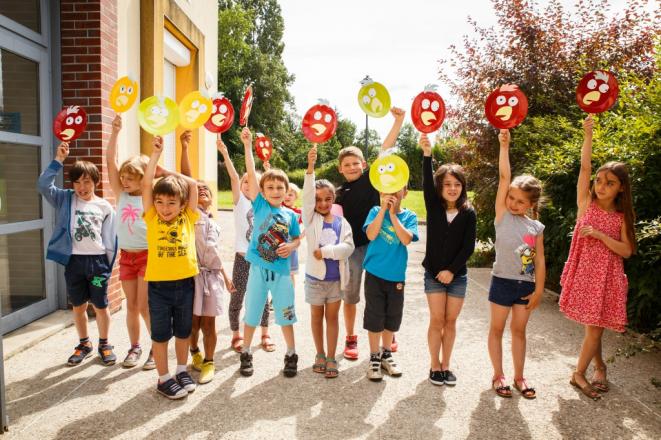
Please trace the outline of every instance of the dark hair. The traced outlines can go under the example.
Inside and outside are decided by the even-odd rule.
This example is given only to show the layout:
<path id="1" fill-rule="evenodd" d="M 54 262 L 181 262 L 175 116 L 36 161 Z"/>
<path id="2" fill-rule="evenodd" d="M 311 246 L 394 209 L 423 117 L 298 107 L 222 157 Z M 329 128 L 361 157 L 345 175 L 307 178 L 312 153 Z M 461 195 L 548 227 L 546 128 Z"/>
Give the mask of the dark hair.
<path id="1" fill-rule="evenodd" d="M 315 190 L 326 188 L 329 189 L 335 196 L 335 187 L 329 180 L 325 179 L 319 179 L 315 181 Z"/>
<path id="2" fill-rule="evenodd" d="M 96 186 L 100 181 L 100 174 L 98 169 L 94 163 L 87 161 L 77 160 L 72 166 L 68 172 L 69 178 L 72 183 L 78 181 L 82 177 L 87 176 L 92 179 Z"/>
<path id="3" fill-rule="evenodd" d="M 448 163 L 440 166 L 436 171 L 434 175 L 434 185 L 438 196 L 444 208 L 447 209 L 447 201 L 442 197 L 443 181 L 446 175 L 449 174 L 458 180 L 462 186 L 461 193 L 455 204 L 456 208 L 459 210 L 469 209 L 471 206 L 467 196 L 466 180 L 463 168 L 459 165 L 455 163 Z"/>
<path id="4" fill-rule="evenodd" d="M 182 178 L 174 175 L 169 175 L 159 180 L 154 186 L 152 193 L 152 197 L 155 199 L 157 195 L 162 195 L 174 197 L 178 197 L 180 200 L 182 205 L 188 202 L 188 186 Z"/>
<path id="5" fill-rule="evenodd" d="M 544 198 L 542 195 L 542 184 L 538 179 L 530 175 L 519 175 L 512 180 L 510 187 L 518 188 L 527 195 L 532 205 L 532 218 L 536 220 L 539 218 L 539 211 L 541 206 L 544 202 Z"/>
<path id="6" fill-rule="evenodd" d="M 627 237 L 632 247 L 633 254 L 636 250 L 635 223 L 635 214 L 633 206 L 631 183 L 628 170 L 626 164 L 622 162 L 612 161 L 601 166 L 596 172 L 595 177 L 601 172 L 610 172 L 618 178 L 622 187 L 615 199 L 616 210 L 624 214 L 624 220 L 627 232 Z M 594 182 L 591 191 L 591 195 L 592 201 L 596 199 Z"/>

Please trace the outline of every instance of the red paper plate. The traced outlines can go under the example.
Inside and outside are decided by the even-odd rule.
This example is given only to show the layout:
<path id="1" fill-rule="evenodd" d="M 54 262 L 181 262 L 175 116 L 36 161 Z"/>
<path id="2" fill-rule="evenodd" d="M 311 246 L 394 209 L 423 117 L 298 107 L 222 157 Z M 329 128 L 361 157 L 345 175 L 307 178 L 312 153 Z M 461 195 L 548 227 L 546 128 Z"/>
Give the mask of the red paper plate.
<path id="1" fill-rule="evenodd" d="M 614 74 L 608 71 L 597 70 L 590 72 L 583 77 L 577 86 L 576 95 L 576 99 L 577 103 L 582 110 L 588 113 L 601 113 L 607 111 L 615 104 L 619 94 L 619 87 Z"/>
<path id="2" fill-rule="evenodd" d="M 242 103 L 240 114 L 240 125 L 244 127 L 248 125 L 248 121 L 249 117 L 252 107 L 254 98 L 253 93 L 252 85 L 249 85 L 246 90 Z"/>
<path id="3" fill-rule="evenodd" d="M 212 100 L 212 112 L 208 120 L 204 125 L 207 130 L 214 133 L 224 133 L 233 125 L 234 119 L 234 109 L 229 99 L 221 94 L 218 94 Z"/>
<path id="4" fill-rule="evenodd" d="M 84 109 L 78 106 L 69 106 L 58 113 L 53 122 L 53 131 L 56 137 L 62 141 L 69 142 L 78 138 L 85 130 L 87 123 L 87 115 Z"/>
<path id="5" fill-rule="evenodd" d="M 485 113 L 488 120 L 493 126 L 499 129 L 511 129 L 521 124 L 527 115 L 528 109 L 528 102 L 524 93 L 515 84 L 505 84 L 491 93 L 487 98 L 485 105 Z"/>
<path id="6" fill-rule="evenodd" d="M 257 133 L 254 146 L 257 156 L 263 161 L 268 161 L 272 156 L 273 147 L 272 142 L 270 138 L 260 133 Z"/>
<path id="7" fill-rule="evenodd" d="M 305 137 L 313 143 L 323 143 L 329 140 L 334 135 L 337 128 L 337 116 L 334 110 L 328 106 L 327 102 L 322 100 L 319 104 L 315 105 L 308 110 L 304 116 L 302 122 L 302 130 Z"/>
<path id="8" fill-rule="evenodd" d="M 412 103 L 411 112 L 412 121 L 417 130 L 423 133 L 432 133 L 436 131 L 441 127 L 445 117 L 445 105 L 443 99 L 435 90 L 436 86 L 432 85 L 425 86 L 424 91 L 417 95 Z"/>

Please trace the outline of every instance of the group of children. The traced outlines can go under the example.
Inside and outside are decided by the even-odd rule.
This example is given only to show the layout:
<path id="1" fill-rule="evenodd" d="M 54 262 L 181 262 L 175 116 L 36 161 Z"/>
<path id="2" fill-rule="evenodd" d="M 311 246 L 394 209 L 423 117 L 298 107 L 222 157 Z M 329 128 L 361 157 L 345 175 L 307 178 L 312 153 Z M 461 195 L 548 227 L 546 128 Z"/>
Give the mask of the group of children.
<path id="1" fill-rule="evenodd" d="M 357 360 L 356 307 L 364 286 L 363 328 L 367 330 L 370 353 L 366 378 L 373 381 L 403 374 L 392 354 L 399 348 L 395 336 L 402 321 L 409 243 L 418 240 L 417 215 L 400 205 L 407 194 L 406 187 L 393 194 L 379 193 L 371 184 L 361 149 L 346 146 L 339 153 L 339 171 L 346 180 L 337 190 L 329 180 L 315 180 L 316 144 L 309 150 L 301 210 L 293 210 L 298 191 L 293 191 L 285 172 L 268 166 L 258 175 L 252 152 L 252 133 L 245 127 L 241 133 L 247 172 L 240 178 L 220 137 L 217 142 L 231 180 L 236 238 L 232 278 L 224 271 L 220 251 L 221 232 L 211 213 L 211 192 L 204 182 L 193 180 L 188 160 L 189 130 L 181 136 L 181 174 L 158 166 L 164 140 L 155 136 L 151 157 L 137 156 L 117 166 L 117 139 L 122 119 L 116 116 L 107 151 L 108 175 L 118 211 L 94 193 L 101 176 L 91 162 L 76 161 L 68 172 L 73 190 L 58 189 L 53 182 L 68 154 L 68 143 L 60 144 L 55 159 L 39 178 L 39 190 L 56 209 L 56 224 L 46 257 L 65 266 L 65 278 L 80 340 L 67 364 L 78 365 L 93 352 L 87 329 L 87 304 L 93 303 L 99 332 L 99 357 L 107 366 L 117 362 L 107 338 L 110 320 L 106 290 L 118 248 L 120 278 L 127 301 L 126 324 L 131 345 L 122 365 L 130 369 L 141 359 L 140 316 L 150 332 L 152 344 L 143 369 L 158 369 L 157 391 L 174 400 L 194 391 L 197 386 L 187 369 L 189 351 L 192 356 L 192 368 L 199 371 L 198 384 L 213 380 L 216 339 L 215 318 L 221 314 L 227 292 L 231 294 L 229 309 L 232 348 L 240 354 L 240 375 L 249 376 L 254 372 L 251 344 L 257 326 L 261 328 L 261 347 L 268 352 L 275 349 L 268 332 L 270 307 L 287 343 L 283 372 L 286 377 L 296 376 L 298 364 L 293 326 L 297 321 L 294 283 L 301 238 L 307 239 L 305 301 L 310 304 L 312 332 L 316 353 L 312 370 L 330 379 L 338 376 L 339 311 L 342 304 L 346 336 L 343 358 Z M 585 133 L 578 184 L 578 219 L 562 280 L 561 310 L 570 318 L 585 325 L 586 335 L 571 383 L 595 400 L 608 389 L 600 339 L 604 328 L 624 331 L 627 283 L 622 263 L 635 249 L 630 181 L 624 164 L 614 162 L 601 166 L 591 189 L 592 117 L 584 122 Z M 527 321 L 543 296 L 545 277 L 543 225 L 536 219 L 542 197 L 542 184 L 529 174 L 511 178 L 509 162 L 510 131 L 500 130 L 499 182 L 495 205 L 496 255 L 489 294 L 491 313 L 488 346 L 493 368 L 492 388 L 500 397 L 512 397 L 502 367 L 502 335 L 511 311 L 513 386 L 527 399 L 537 395 L 524 376 Z M 455 385 L 457 378 L 450 368 L 457 322 L 467 290 L 467 262 L 475 247 L 476 213 L 468 199 L 465 173 L 458 164 L 444 164 L 433 171 L 431 142 L 423 133 L 419 143 L 423 153 L 423 188 L 427 217 L 427 237 L 423 281 L 430 314 L 427 336 L 430 356 L 429 381 L 435 385 Z M 404 111 L 393 107 L 394 125 L 382 145 L 382 154 L 393 148 L 404 118 Z M 174 377 L 169 374 L 167 348 L 174 335 L 177 364 Z M 590 382 L 584 374 L 592 361 L 596 370 Z M 239 328 L 239 315 L 245 305 L 243 334 Z M 203 354 L 198 344 L 200 330 L 203 336 Z"/>

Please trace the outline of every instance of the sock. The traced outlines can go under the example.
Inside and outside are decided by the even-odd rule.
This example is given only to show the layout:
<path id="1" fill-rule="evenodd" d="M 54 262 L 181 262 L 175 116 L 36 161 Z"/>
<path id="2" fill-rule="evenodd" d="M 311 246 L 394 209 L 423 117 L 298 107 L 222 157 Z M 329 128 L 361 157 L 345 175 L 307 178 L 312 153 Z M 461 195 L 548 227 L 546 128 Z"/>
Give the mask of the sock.
<path id="1" fill-rule="evenodd" d="M 86 345 L 90 343 L 89 337 L 84 337 L 86 338 L 80 338 L 80 340 L 79 338 L 80 344 L 84 344 Z"/>
<path id="2" fill-rule="evenodd" d="M 243 353 L 253 354 L 252 353 L 251 347 L 245 347 L 244 345 L 242 352 Z"/>
<path id="3" fill-rule="evenodd" d="M 385 349 L 382 349 L 381 357 L 382 359 L 386 358 L 390 358 L 392 356 L 392 352 L 390 350 L 383 348 Z"/>
<path id="4" fill-rule="evenodd" d="M 196 348 L 191 347 L 190 350 L 191 354 L 195 354 L 199 352 L 199 347 L 194 347 Z"/>
<path id="5" fill-rule="evenodd" d="M 141 345 L 138 341 L 138 343 L 132 344 L 131 347 L 133 349 L 141 349 Z"/>
<path id="6" fill-rule="evenodd" d="M 295 354 L 296 352 L 295 353 L 295 348 L 288 348 L 286 354 L 287 356 L 291 356 Z"/>
<path id="7" fill-rule="evenodd" d="M 203 363 L 212 362 L 213 364 L 213 359 L 208 359 L 205 357 L 203 361 Z"/>
<path id="8" fill-rule="evenodd" d="M 99 338 L 99 346 L 107 345 L 108 343 L 108 339 L 106 338 Z"/>
<path id="9" fill-rule="evenodd" d="M 165 374 L 159 377 L 159 383 L 163 383 L 170 379 L 171 379 L 171 375 L 168 373 Z"/>
<path id="10" fill-rule="evenodd" d="M 186 372 L 187 370 L 187 366 L 185 365 L 177 365 L 176 370 L 176 374 L 178 374 L 182 372 Z"/>
<path id="11" fill-rule="evenodd" d="M 370 353 L 370 360 L 375 360 L 380 361 L 381 357 L 381 353 L 379 352 L 372 352 L 374 353 Z"/>

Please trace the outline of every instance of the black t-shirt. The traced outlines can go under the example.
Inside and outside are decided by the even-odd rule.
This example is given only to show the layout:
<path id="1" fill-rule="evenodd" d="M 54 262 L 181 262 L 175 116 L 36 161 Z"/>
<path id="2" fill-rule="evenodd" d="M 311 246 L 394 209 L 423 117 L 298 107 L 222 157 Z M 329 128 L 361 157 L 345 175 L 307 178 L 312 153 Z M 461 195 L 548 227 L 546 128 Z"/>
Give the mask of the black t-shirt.
<path id="1" fill-rule="evenodd" d="M 368 214 L 372 207 L 380 205 L 380 197 L 378 192 L 372 185 L 369 179 L 369 171 L 365 171 L 358 179 L 352 182 L 345 182 L 336 190 L 336 203 L 342 206 L 345 217 L 351 226 L 353 234 L 353 240 L 356 247 L 368 244 L 369 240 L 363 230 L 363 226 Z"/>

